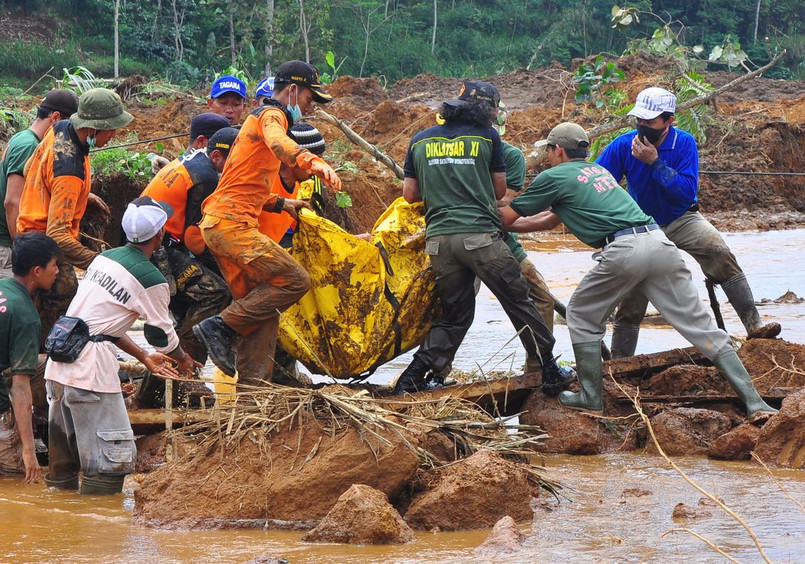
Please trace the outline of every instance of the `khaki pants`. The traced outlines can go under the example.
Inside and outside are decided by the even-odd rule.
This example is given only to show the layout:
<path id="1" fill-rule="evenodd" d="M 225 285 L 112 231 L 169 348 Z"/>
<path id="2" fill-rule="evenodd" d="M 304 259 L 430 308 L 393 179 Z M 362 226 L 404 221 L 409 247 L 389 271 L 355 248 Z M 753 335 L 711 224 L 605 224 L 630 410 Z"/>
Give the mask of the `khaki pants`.
<path id="1" fill-rule="evenodd" d="M 9 278 L 13 276 L 11 259 L 12 251 L 11 247 L 0 245 L 0 279 Z"/>
<path id="2" fill-rule="evenodd" d="M 22 446 L 18 431 L 13 419 L 12 411 L 10 409 L 0 416 L 0 474 L 25 474 L 25 469 L 22 456 Z"/>

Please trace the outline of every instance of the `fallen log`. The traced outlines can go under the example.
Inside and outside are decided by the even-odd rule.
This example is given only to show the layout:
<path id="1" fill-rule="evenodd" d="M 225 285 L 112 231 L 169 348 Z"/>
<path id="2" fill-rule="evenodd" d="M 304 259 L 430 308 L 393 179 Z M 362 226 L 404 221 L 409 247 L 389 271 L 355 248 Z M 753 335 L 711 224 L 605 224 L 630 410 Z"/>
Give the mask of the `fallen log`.
<path id="1" fill-rule="evenodd" d="M 686 347 L 653 353 L 609 360 L 603 363 L 603 372 L 605 376 L 610 374 L 622 377 L 632 377 L 645 378 L 675 365 L 684 364 L 711 365 L 709 360 L 705 357 L 694 347 Z"/>

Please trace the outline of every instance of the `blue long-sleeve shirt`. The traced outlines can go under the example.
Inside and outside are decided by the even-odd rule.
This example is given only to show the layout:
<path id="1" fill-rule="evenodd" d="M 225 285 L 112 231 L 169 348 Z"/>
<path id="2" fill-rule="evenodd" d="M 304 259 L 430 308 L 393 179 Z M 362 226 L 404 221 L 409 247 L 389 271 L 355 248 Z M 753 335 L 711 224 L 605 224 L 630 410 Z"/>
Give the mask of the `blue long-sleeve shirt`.
<path id="1" fill-rule="evenodd" d="M 627 180 L 628 191 L 644 212 L 654 218 L 661 225 L 667 225 L 681 216 L 697 202 L 699 166 L 697 145 L 692 135 L 671 126 L 667 136 L 658 150 L 658 159 L 651 165 L 646 165 L 631 155 L 632 140 L 638 132 L 632 131 L 619 136 L 609 144 L 595 162 L 606 168 L 619 182 L 625 176 Z"/>

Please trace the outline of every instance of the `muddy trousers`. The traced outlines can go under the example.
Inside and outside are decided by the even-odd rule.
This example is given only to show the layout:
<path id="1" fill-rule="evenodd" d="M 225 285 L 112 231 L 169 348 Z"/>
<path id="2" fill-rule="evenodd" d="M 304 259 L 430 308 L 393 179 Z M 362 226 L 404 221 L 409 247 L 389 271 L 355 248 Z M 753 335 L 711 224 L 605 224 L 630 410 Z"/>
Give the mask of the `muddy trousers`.
<path id="1" fill-rule="evenodd" d="M 100 393 L 66 386 L 54 381 L 46 381 L 50 406 L 49 421 L 49 445 L 50 465 L 45 480 L 48 486 L 72 489 L 78 487 L 78 472 L 82 472 L 84 481 L 101 482 L 119 486 L 121 492 L 124 477 L 134 471 L 136 456 L 134 437 L 121 393 Z M 116 493 L 114 490 L 102 493 Z"/>
<path id="2" fill-rule="evenodd" d="M 666 235 L 679 249 L 687 252 L 699 263 L 706 278 L 717 284 L 722 284 L 743 273 L 734 256 L 716 228 L 711 224 L 698 212 L 687 212 L 679 218 L 662 228 Z M 632 356 L 636 348 L 640 324 L 645 314 L 649 298 L 636 289 L 623 297 L 615 314 L 611 349 L 614 357 Z M 752 302 L 751 307 L 756 311 Z"/>
<path id="3" fill-rule="evenodd" d="M 62 258 L 58 262 L 59 272 L 53 285 L 49 290 L 39 290 L 34 297 L 34 302 L 40 317 L 41 325 L 41 331 L 40 352 L 45 352 L 44 343 L 53 325 L 58 318 L 64 315 L 77 291 L 78 283 L 74 267 Z"/>
<path id="4" fill-rule="evenodd" d="M 271 381 L 280 313 L 298 301 L 310 289 L 310 279 L 306 271 L 277 243 L 246 224 L 215 218 L 206 217 L 200 225 L 204 239 L 217 261 L 235 299 L 221 313 L 221 317 L 226 324 L 242 337 L 237 349 L 238 385 L 257 386 Z"/>
<path id="5" fill-rule="evenodd" d="M 488 287 L 498 300 L 517 331 L 529 358 L 551 357 L 555 339 L 529 297 L 527 284 L 519 264 L 499 234 L 464 233 L 429 237 L 426 242 L 426 251 L 437 275 L 436 288 L 442 307 L 443 315 L 434 321 L 424 342 L 414 356 L 436 373 L 443 371 L 452 361 L 474 319 L 475 303 L 474 281 L 476 276 Z"/>
<path id="6" fill-rule="evenodd" d="M 555 304 L 554 299 L 544 279 L 533 263 L 527 257 L 520 262 L 521 270 L 525 278 L 528 285 L 528 295 L 539 312 L 549 331 L 553 333 L 554 317 L 554 308 Z"/>

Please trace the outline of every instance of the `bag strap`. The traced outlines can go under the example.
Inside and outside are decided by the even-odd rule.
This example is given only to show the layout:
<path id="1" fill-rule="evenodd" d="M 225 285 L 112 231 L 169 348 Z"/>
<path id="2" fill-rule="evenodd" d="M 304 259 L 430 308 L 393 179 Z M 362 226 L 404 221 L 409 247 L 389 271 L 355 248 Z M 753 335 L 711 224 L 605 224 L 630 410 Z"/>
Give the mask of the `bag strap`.
<path id="1" fill-rule="evenodd" d="M 108 341 L 114 343 L 118 341 L 120 337 L 116 337 L 108 335 L 98 334 L 100 335 L 93 335 L 89 337 L 89 341 L 94 342 L 99 342 Z"/>

